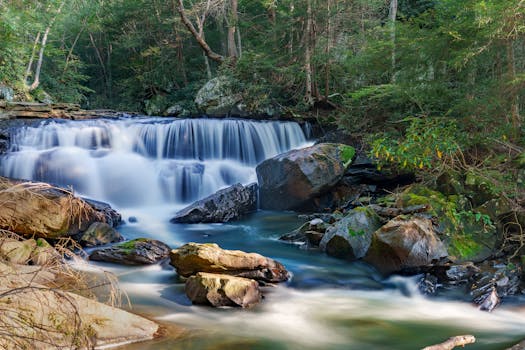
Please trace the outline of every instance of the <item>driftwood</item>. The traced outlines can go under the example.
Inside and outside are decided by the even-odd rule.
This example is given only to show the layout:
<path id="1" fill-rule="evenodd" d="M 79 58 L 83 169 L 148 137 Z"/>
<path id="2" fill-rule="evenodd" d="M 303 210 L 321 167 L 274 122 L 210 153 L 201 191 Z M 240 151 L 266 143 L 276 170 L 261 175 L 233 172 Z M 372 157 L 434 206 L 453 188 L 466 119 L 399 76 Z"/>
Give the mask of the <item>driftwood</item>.
<path id="1" fill-rule="evenodd" d="M 446 341 L 439 344 L 429 346 L 422 349 L 423 350 L 450 350 L 455 348 L 456 347 L 460 346 L 464 346 L 468 344 L 471 344 L 475 342 L 475 337 L 472 335 L 462 335 L 458 336 L 455 336 L 448 339 Z"/>
<path id="2" fill-rule="evenodd" d="M 373 204 L 368 206 L 380 216 L 387 217 L 396 217 L 400 215 L 405 215 L 424 212 L 428 211 L 430 209 L 430 205 L 426 204 L 420 205 L 416 205 L 403 208 L 388 207 L 384 207 L 377 205 Z"/>

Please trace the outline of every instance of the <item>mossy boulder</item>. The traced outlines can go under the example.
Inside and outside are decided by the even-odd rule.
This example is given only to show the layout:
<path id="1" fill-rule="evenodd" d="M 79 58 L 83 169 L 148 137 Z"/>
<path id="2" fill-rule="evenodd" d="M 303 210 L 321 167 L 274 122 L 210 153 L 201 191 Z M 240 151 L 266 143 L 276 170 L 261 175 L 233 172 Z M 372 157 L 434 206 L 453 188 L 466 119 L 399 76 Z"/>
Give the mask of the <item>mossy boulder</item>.
<path id="1" fill-rule="evenodd" d="M 258 282 L 252 279 L 237 277 L 229 275 L 200 272 L 188 278 L 186 282 L 185 289 L 186 294 L 193 304 L 199 304 L 210 305 L 215 307 L 226 306 L 231 306 L 250 307 L 260 302 L 262 298 Z"/>
<path id="2" fill-rule="evenodd" d="M 109 262 L 127 265 L 143 265 L 156 263 L 168 257 L 170 252 L 170 247 L 158 240 L 143 238 L 138 238 L 132 240 L 114 245 L 110 247 L 96 250 L 89 256 L 90 260 Z"/>
<path id="3" fill-rule="evenodd" d="M 192 242 L 184 245 L 177 249 L 172 250 L 170 254 L 171 265 L 175 267 L 179 276 L 188 277 L 199 272 L 206 272 L 224 274 L 253 279 L 264 282 L 280 282 L 285 281 L 289 278 L 289 274 L 282 264 L 272 259 L 268 258 L 256 253 L 248 253 L 237 250 L 225 250 L 221 248 L 216 244 L 212 243 L 201 244 Z"/>
<path id="4" fill-rule="evenodd" d="M 366 207 L 360 207 L 351 211 L 344 217 L 333 225 L 326 229 L 326 231 L 319 245 L 321 250 L 325 251 L 327 254 L 341 259 L 354 260 L 362 258 L 366 253 L 371 243 L 373 233 L 382 226 L 380 219 L 374 211 Z"/>
<path id="5" fill-rule="evenodd" d="M 218 76 L 208 81 L 197 93 L 195 99 L 195 103 L 198 110 L 209 116 L 214 116 L 219 117 L 232 114 L 237 115 L 242 114 L 240 106 L 242 101 L 242 95 L 234 92 L 234 86 L 236 82 L 233 78 L 226 76 Z"/>
<path id="6" fill-rule="evenodd" d="M 374 266 L 382 273 L 386 275 L 406 269 L 422 267 L 432 264 L 433 260 L 438 260 L 449 255 L 447 249 L 434 230 L 432 222 L 428 219 L 416 217 L 406 219 L 401 216 L 390 221 L 375 232 L 372 236 L 372 242 L 364 260 Z"/>
<path id="7" fill-rule="evenodd" d="M 346 168 L 350 163 L 355 152 L 352 147 L 340 144 L 325 143 L 287 152 L 266 160 L 259 164 L 256 169 L 259 186 L 260 205 L 261 209 L 280 210 L 294 210 L 305 211 L 312 210 L 312 199 L 317 197 L 329 191 L 343 176 Z"/>
<path id="8" fill-rule="evenodd" d="M 470 210 L 471 204 L 464 196 L 456 195 L 451 195 L 447 196 L 439 192 L 424 186 L 418 185 L 414 185 L 409 187 L 398 196 L 396 203 L 397 207 L 406 207 L 414 205 L 430 205 L 429 214 L 434 217 L 438 224 L 438 231 L 446 244 L 452 260 L 457 262 L 466 261 L 480 261 L 484 260 L 494 253 L 498 247 L 500 239 L 495 226 L 489 216 L 482 211 Z"/>

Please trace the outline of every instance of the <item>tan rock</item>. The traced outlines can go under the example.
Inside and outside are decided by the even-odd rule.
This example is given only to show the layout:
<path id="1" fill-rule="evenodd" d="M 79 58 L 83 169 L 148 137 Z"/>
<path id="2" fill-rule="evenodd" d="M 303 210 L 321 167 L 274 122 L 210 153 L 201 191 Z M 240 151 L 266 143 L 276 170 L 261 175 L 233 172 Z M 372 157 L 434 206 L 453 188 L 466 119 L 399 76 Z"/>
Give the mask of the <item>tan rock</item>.
<path id="1" fill-rule="evenodd" d="M 0 217 L 0 228 L 9 230 L 22 235 L 49 238 L 56 238 L 73 235 L 86 230 L 94 222 L 105 222 L 104 216 L 95 210 L 83 200 L 66 191 L 41 183 L 20 183 L 4 178 L 0 178 Z"/>
<path id="2" fill-rule="evenodd" d="M 21 241 L 11 238 L 4 238 L 6 237 L 0 239 L 0 258 L 4 259 L 4 260 L 14 264 L 25 264 L 29 262 L 32 254 L 36 246 L 36 241 L 32 239 Z"/>
<path id="3" fill-rule="evenodd" d="M 213 243 L 204 244 L 192 243 L 188 243 L 181 247 L 171 251 L 170 255 L 171 265 L 175 267 L 179 275 L 186 277 L 193 275 L 199 272 L 204 272 L 217 273 L 249 278 L 266 282 L 280 282 L 285 281 L 289 278 L 289 274 L 282 264 L 272 259 L 268 258 L 256 253 L 248 253 L 237 250 L 225 250 Z"/>
<path id="4" fill-rule="evenodd" d="M 38 284 L 28 283 L 14 274 L 9 275 L 1 274 L 0 279 L 0 331 L 3 335 L 0 339 L 0 349 L 48 349 L 52 348 L 71 349 L 85 349 L 108 345 L 114 345 L 142 341 L 154 338 L 159 330 L 159 326 L 155 323 L 142 317 L 130 313 L 69 292 L 50 289 Z M 0 271 L 4 272 L 11 268 L 0 265 Z"/>
<path id="5" fill-rule="evenodd" d="M 259 288 L 258 282 L 254 280 L 250 279 L 221 274 L 216 274 L 200 272 L 198 274 L 190 277 L 186 282 L 185 290 L 188 297 L 194 304 L 209 304 L 216 307 L 223 306 L 232 306 L 249 307 L 259 303 L 262 297 Z"/>

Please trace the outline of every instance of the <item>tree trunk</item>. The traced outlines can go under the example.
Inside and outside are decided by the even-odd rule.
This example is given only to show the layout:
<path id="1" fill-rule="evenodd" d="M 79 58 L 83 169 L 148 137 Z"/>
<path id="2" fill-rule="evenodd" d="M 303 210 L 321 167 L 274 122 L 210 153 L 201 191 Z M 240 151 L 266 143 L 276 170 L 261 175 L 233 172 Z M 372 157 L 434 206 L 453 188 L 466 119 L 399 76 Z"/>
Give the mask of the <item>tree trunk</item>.
<path id="1" fill-rule="evenodd" d="M 230 0 L 231 7 L 229 16 L 227 17 L 228 33 L 227 37 L 228 57 L 233 61 L 237 60 L 238 55 L 235 34 L 236 34 L 238 18 L 237 10 L 238 4 L 237 0 Z"/>
<path id="2" fill-rule="evenodd" d="M 327 35 L 326 33 L 327 39 L 326 47 L 325 51 L 326 55 L 325 78 L 325 95 L 324 97 L 325 101 L 328 101 L 330 81 L 331 57 L 332 40 L 333 36 L 332 31 L 333 31 L 332 24 L 332 0 L 327 0 L 327 29 L 326 27 Z"/>
<path id="3" fill-rule="evenodd" d="M 516 77 L 516 72 L 515 53 L 513 44 L 513 40 L 508 39 L 506 43 L 507 54 L 508 74 L 508 78 L 511 83 L 509 96 L 510 98 L 511 117 L 511 121 L 513 126 L 513 130 L 516 131 L 516 137 L 521 126 L 521 118 L 519 108 L 519 101 L 516 87 L 512 85 Z"/>
<path id="4" fill-rule="evenodd" d="M 25 75 L 23 80 L 24 84 L 27 84 L 27 79 L 28 79 L 31 72 L 34 59 L 34 56 L 36 52 L 36 49 L 39 43 L 41 34 L 42 33 L 38 32 L 33 45 L 32 52 L 30 58 Z"/>
<path id="5" fill-rule="evenodd" d="M 391 58 L 392 72 L 392 81 L 395 82 L 396 52 L 396 21 L 398 6 L 398 0 L 390 0 L 389 16 L 391 29 L 391 35 L 390 33 L 391 38 L 392 48 Z"/>
<path id="6" fill-rule="evenodd" d="M 312 87 L 312 78 L 313 74 L 311 61 L 312 49 L 311 47 L 312 43 L 311 37 L 312 27 L 312 5 L 311 0 L 307 0 L 307 16 L 305 34 L 305 93 L 304 100 L 308 107 L 313 106 L 314 102 Z"/>
<path id="7" fill-rule="evenodd" d="M 187 17 L 184 9 L 183 0 L 179 0 L 178 12 L 183 23 L 190 32 L 195 39 L 199 45 L 203 50 L 207 57 L 221 64 L 224 60 L 223 56 L 216 53 L 211 49 L 207 43 L 199 34 L 191 22 Z"/>
<path id="8" fill-rule="evenodd" d="M 63 0 L 59 6 L 55 15 L 52 19 L 49 24 L 46 28 L 44 34 L 42 38 L 37 65 L 35 69 L 35 74 L 33 83 L 28 87 L 29 91 L 33 91 L 39 86 L 40 82 L 40 75 L 43 61 L 44 53 L 45 48 L 50 31 L 62 9 L 65 3 L 65 0 Z"/>

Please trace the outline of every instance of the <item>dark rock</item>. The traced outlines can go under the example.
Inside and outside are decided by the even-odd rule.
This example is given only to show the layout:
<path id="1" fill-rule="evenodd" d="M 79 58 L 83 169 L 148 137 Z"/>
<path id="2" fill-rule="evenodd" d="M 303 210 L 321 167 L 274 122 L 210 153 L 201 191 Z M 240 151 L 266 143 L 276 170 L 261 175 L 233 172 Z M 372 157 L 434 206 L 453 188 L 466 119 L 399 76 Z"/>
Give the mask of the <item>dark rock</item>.
<path id="1" fill-rule="evenodd" d="M 168 257 L 170 252 L 169 246 L 157 240 L 140 238 L 126 242 L 120 243 L 110 247 L 97 250 L 90 254 L 90 260 L 109 262 L 117 263 L 127 265 L 134 265 L 153 264 L 162 260 Z"/>
<path id="2" fill-rule="evenodd" d="M 236 277 L 229 275 L 200 272 L 188 278 L 186 282 L 185 289 L 186 294 L 193 304 L 201 304 L 210 305 L 215 307 L 226 306 L 232 306 L 249 307 L 259 303 L 262 297 L 259 287 L 258 282 L 252 279 Z"/>
<path id="3" fill-rule="evenodd" d="M 284 241 L 288 241 L 294 243 L 305 244 L 316 247 L 318 246 L 325 232 L 329 225 L 325 223 L 322 219 L 318 218 L 314 218 L 297 229 L 281 236 L 279 239 Z"/>
<path id="4" fill-rule="evenodd" d="M 375 232 L 372 237 L 372 242 L 364 260 L 374 266 L 384 274 L 388 274 L 400 271 L 407 268 L 430 265 L 432 262 L 448 255 L 447 250 L 434 231 L 432 223 L 429 219 L 414 217 L 410 219 L 404 219 L 400 217 L 392 220 Z"/>
<path id="5" fill-rule="evenodd" d="M 229 187 L 218 191 L 210 196 L 196 202 L 184 209 L 178 212 L 170 221 L 174 223 L 193 223 L 228 222 L 238 219 L 244 215 L 256 210 L 257 200 L 257 184 L 254 183 L 246 186 L 238 184 Z"/>
<path id="6" fill-rule="evenodd" d="M 217 244 L 207 243 L 209 244 L 188 243 L 181 247 L 171 251 L 170 255 L 171 265 L 175 267 L 178 274 L 184 277 L 188 277 L 199 272 L 205 272 L 225 274 L 254 279 L 258 281 L 269 282 L 280 282 L 285 281 L 289 278 L 289 274 L 282 264 L 272 259 L 268 258 L 256 253 L 248 253 L 236 250 L 223 250 Z"/>
<path id="7" fill-rule="evenodd" d="M 482 295 L 478 298 L 474 299 L 474 302 L 479 305 L 479 309 L 483 311 L 486 311 L 490 312 L 498 306 L 501 302 L 500 298 L 498 295 L 496 288 L 492 287 L 490 290 L 490 292 Z"/>
<path id="8" fill-rule="evenodd" d="M 94 223 L 83 233 L 78 241 L 83 246 L 90 247 L 112 243 L 120 242 L 124 240 L 124 237 L 116 230 L 111 226 L 106 223 L 98 222 Z"/>
<path id="9" fill-rule="evenodd" d="M 91 206 L 95 210 L 99 212 L 104 215 L 105 221 L 109 226 L 116 227 L 122 222 L 122 218 L 120 213 L 113 209 L 109 204 L 91 199 L 83 198 L 83 200 Z"/>
<path id="10" fill-rule="evenodd" d="M 439 285 L 439 281 L 437 277 L 429 273 L 426 273 L 421 279 L 418 284 L 418 287 L 421 292 L 422 293 L 426 295 L 433 295 L 435 294 L 437 290 Z"/>
<path id="11" fill-rule="evenodd" d="M 311 203 L 312 199 L 330 190 L 342 178 L 346 166 L 351 160 L 354 150 L 349 146 L 338 144 L 319 144 L 314 146 L 287 152 L 266 160 L 259 164 L 256 169 L 259 185 L 260 203 L 261 209 L 282 210 L 315 210 Z"/>
<path id="12" fill-rule="evenodd" d="M 372 236 L 375 231 L 381 227 L 381 223 L 379 218 L 371 209 L 361 208 L 358 210 L 354 210 L 333 225 L 326 229 L 326 231 L 320 243 L 320 249 L 324 251 L 329 255 L 339 258 L 350 260 L 354 260 L 362 258 L 367 252 L 372 240 Z"/>
<path id="13" fill-rule="evenodd" d="M 136 217 L 132 216 L 131 215 L 128 219 L 129 222 L 132 223 L 137 223 L 138 221 L 138 219 Z"/>

